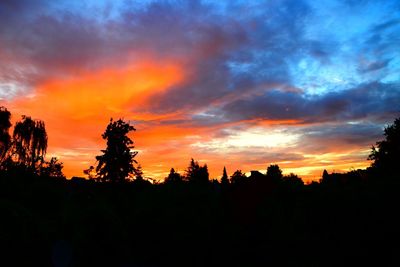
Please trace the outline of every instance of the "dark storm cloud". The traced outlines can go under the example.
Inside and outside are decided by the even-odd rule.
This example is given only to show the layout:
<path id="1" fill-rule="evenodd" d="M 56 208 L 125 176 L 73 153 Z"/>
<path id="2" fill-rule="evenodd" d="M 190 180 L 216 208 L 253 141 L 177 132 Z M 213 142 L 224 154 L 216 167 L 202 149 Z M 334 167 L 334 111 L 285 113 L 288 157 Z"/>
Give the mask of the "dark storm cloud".
<path id="1" fill-rule="evenodd" d="M 374 53 L 374 56 L 378 56 L 378 58 L 385 57 L 386 53 L 390 53 L 392 57 L 394 56 L 399 57 L 400 36 L 399 38 L 400 26 L 400 17 L 398 16 L 394 19 L 389 19 L 383 22 L 377 24 L 371 27 L 367 32 L 365 41 L 362 48 L 362 53 Z M 379 61 L 386 66 L 391 59 L 386 58 L 382 58 Z M 400 11 L 400 5 L 396 8 Z"/>
<path id="2" fill-rule="evenodd" d="M 188 22 L 192 30 L 184 34 L 183 39 L 191 39 L 191 35 L 198 35 L 202 37 L 200 42 L 196 42 L 192 49 L 194 56 L 190 62 L 191 66 L 191 72 L 187 81 L 161 94 L 153 96 L 153 104 L 149 107 L 152 112 L 163 112 L 186 108 L 195 110 L 220 101 L 226 96 L 244 94 L 265 83 L 288 83 L 290 79 L 288 68 L 288 63 L 309 46 L 307 40 L 302 39 L 303 22 L 309 11 L 307 5 L 301 1 L 283 1 L 279 6 L 275 4 L 259 6 L 258 13 L 251 9 L 245 18 L 238 17 L 236 13 L 228 13 L 223 16 L 216 15 L 207 21 L 196 21 L 196 17 Z M 161 21 L 156 23 L 167 24 Z M 202 30 L 196 33 L 196 29 Z"/>
<path id="3" fill-rule="evenodd" d="M 392 59 L 386 59 L 388 60 L 384 60 L 372 62 L 364 66 L 360 67 L 360 71 L 364 73 L 368 72 L 373 71 L 379 70 L 387 67 L 391 60 Z"/>
<path id="4" fill-rule="evenodd" d="M 308 127 L 300 130 L 305 146 L 312 147 L 311 151 L 315 151 L 315 147 L 318 146 L 327 150 L 332 149 L 332 147 L 341 147 L 345 146 L 350 148 L 355 147 L 365 147 L 366 150 L 378 140 L 382 139 L 382 125 L 366 121 L 367 122 L 360 122 L 353 124 L 336 124 L 330 125 L 328 124 Z"/>
<path id="5" fill-rule="evenodd" d="M 376 32 L 380 32 L 384 30 L 391 29 L 389 28 L 395 27 L 400 25 L 400 20 L 398 19 L 393 19 L 389 20 L 379 24 L 372 28 L 372 31 Z"/>
<path id="6" fill-rule="evenodd" d="M 55 12 L 51 8 L 50 1 L 15 1 L 10 1 L 10 3 L 0 7 L 0 56 L 2 60 L 0 67 L 0 82 L 11 82 L 27 88 L 27 90 L 43 80 L 71 75 L 83 69 L 93 68 L 100 62 L 104 63 L 113 56 L 108 51 L 107 35 L 103 35 L 100 25 L 93 19 L 61 9 Z"/>
<path id="7" fill-rule="evenodd" d="M 398 104 L 400 101 L 400 88 L 399 84 L 386 84 L 374 82 L 376 83 L 363 84 L 355 88 L 312 97 L 297 93 L 274 90 L 266 92 L 264 95 L 234 101 L 227 104 L 218 109 L 209 112 L 214 116 L 203 117 L 203 123 L 208 120 L 211 124 L 215 118 L 230 122 L 262 119 L 269 120 L 296 120 L 300 123 L 311 123 L 333 121 L 344 121 L 361 119 L 370 116 L 375 116 L 386 114 L 387 118 L 391 118 L 400 112 Z"/>

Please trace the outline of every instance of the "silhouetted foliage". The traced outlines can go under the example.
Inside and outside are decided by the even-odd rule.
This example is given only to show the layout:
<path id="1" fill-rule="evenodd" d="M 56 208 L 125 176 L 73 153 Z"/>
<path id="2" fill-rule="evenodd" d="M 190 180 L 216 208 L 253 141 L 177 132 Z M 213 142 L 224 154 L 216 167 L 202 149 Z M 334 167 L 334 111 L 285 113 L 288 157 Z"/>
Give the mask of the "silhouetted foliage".
<path id="1" fill-rule="evenodd" d="M 247 178 L 245 174 L 240 170 L 237 170 L 231 175 L 230 180 L 232 184 L 242 184 L 246 182 L 247 180 Z"/>
<path id="2" fill-rule="evenodd" d="M 37 172 L 32 172 L 29 166 L 8 160 L 3 162 L 14 167 L 0 169 L 0 229 L 1 263 L 5 266 L 190 266 L 356 266 L 398 266 L 398 248 L 395 243 L 400 237 L 400 219 L 398 215 L 400 179 L 392 179 L 377 183 L 385 174 L 379 171 L 355 170 L 345 173 L 329 173 L 324 171 L 321 183 L 313 182 L 306 186 L 296 174 L 283 175 L 278 165 L 269 165 L 266 175 L 254 170 L 248 178 L 238 169 L 231 177 L 232 185 L 227 183 L 224 190 L 215 178 L 209 183 L 207 165 L 201 166 L 192 159 L 186 174 L 187 183 L 183 182 L 181 176 L 172 168 L 163 185 L 150 184 L 138 165 L 125 179 L 137 176 L 133 182 L 117 184 L 94 182 L 81 177 L 74 177 L 70 180 L 56 179 L 62 177 L 62 164 L 54 158 L 48 162 L 39 157 Z M 113 132 L 118 126 L 110 127 L 107 141 L 117 135 L 119 139 L 124 139 L 130 131 L 129 124 L 121 122 L 125 130 L 119 129 L 119 134 Z M 132 143 L 125 146 L 108 143 L 114 147 L 128 147 L 131 153 Z M 92 166 L 85 173 L 90 176 L 95 170 Z M 225 167 L 222 179 L 227 177 Z M 133 154 L 130 163 L 134 163 Z"/>
<path id="3" fill-rule="evenodd" d="M 124 182 L 134 175 L 136 170 L 133 164 L 138 162 L 133 158 L 137 155 L 137 151 L 131 151 L 134 147 L 133 142 L 128 136 L 129 132 L 136 131 L 134 127 L 121 119 L 114 122 L 112 118 L 105 131 L 102 135 L 103 139 L 107 140 L 107 146 L 105 150 L 102 150 L 103 154 L 95 157 L 98 162 L 96 169 L 98 179 L 103 182 Z"/>
<path id="4" fill-rule="evenodd" d="M 284 175 L 282 179 L 284 183 L 291 186 L 300 187 L 304 185 L 304 183 L 302 179 L 295 174 L 293 173 L 288 174 L 290 175 Z"/>
<path id="5" fill-rule="evenodd" d="M 87 169 L 83 170 L 83 173 L 88 176 L 86 177 L 93 180 L 96 180 L 96 172 L 94 166 L 91 166 Z"/>
<path id="6" fill-rule="evenodd" d="M 198 181 L 201 183 L 208 183 L 209 181 L 209 175 L 208 168 L 207 164 L 204 164 L 200 169 L 198 175 Z"/>
<path id="7" fill-rule="evenodd" d="M 4 172 L 9 176 L 38 177 L 59 178 L 63 179 L 65 178 L 62 172 L 63 166 L 56 158 L 52 158 L 49 162 L 45 160 L 45 156 L 47 148 L 48 137 L 46 132 L 45 123 L 39 120 L 34 120 L 28 116 L 22 116 L 22 120 L 15 123 L 12 139 L 9 133 L 9 130 L 12 125 L 10 121 L 11 114 L 5 107 L 0 107 L 0 170 Z"/>
<path id="8" fill-rule="evenodd" d="M 353 185 L 362 183 L 363 181 L 367 180 L 367 171 L 358 169 L 359 170 L 351 170 L 350 172 L 344 173 L 336 173 L 334 172 L 330 174 L 325 170 L 324 170 L 322 178 L 319 182 L 323 185 L 332 187 Z"/>
<path id="9" fill-rule="evenodd" d="M 182 181 L 182 176 L 173 169 L 175 168 L 171 168 L 169 175 L 165 178 L 164 182 L 167 184 L 172 184 L 181 183 Z"/>
<path id="10" fill-rule="evenodd" d="M 139 163 L 135 169 L 135 173 L 134 174 L 135 178 L 133 180 L 133 184 L 143 187 L 144 186 L 151 186 L 151 185 L 154 180 L 152 179 L 145 178 L 144 175 L 142 168 L 140 164 Z"/>
<path id="11" fill-rule="evenodd" d="M 229 179 L 227 173 L 225 165 L 223 169 L 223 174 L 221 178 L 221 185 L 225 186 L 229 185 Z"/>
<path id="12" fill-rule="evenodd" d="M 219 183 L 218 179 L 212 179 L 211 182 L 212 185 L 215 186 L 219 186 L 220 185 L 220 181 Z"/>
<path id="13" fill-rule="evenodd" d="M 384 133 L 385 139 L 376 143 L 376 147 L 373 145 L 371 153 L 368 158 L 373 161 L 371 167 L 382 173 L 392 175 L 399 172 L 398 171 L 400 160 L 400 118 L 397 118 L 394 123 L 390 125 L 385 128 Z"/>
<path id="14" fill-rule="evenodd" d="M 10 122 L 11 117 L 11 113 L 4 107 L 0 107 L 0 166 L 5 158 L 8 151 L 11 145 L 11 137 L 9 133 L 9 130 L 11 126 L 11 120 Z"/>
<path id="15" fill-rule="evenodd" d="M 254 170 L 250 172 L 250 177 L 249 177 L 250 179 L 255 181 L 257 182 L 265 180 L 265 178 L 266 176 L 260 172 L 256 170 Z"/>
<path id="16" fill-rule="evenodd" d="M 344 179 L 347 178 L 343 176 L 343 174 L 334 172 L 330 174 L 325 170 L 323 172 L 322 179 L 320 179 L 320 183 L 323 185 L 332 186 L 339 186 L 345 183 Z"/>
<path id="17" fill-rule="evenodd" d="M 207 184 L 209 181 L 209 177 L 208 168 L 206 164 L 202 166 L 198 165 L 200 164 L 192 158 L 188 167 L 186 171 L 186 180 L 192 183 L 199 184 Z"/>
<path id="18" fill-rule="evenodd" d="M 142 167 L 141 166 L 139 163 L 135 169 L 135 180 L 141 181 L 144 180 Z"/>
<path id="19" fill-rule="evenodd" d="M 65 177 L 62 171 L 63 167 L 63 163 L 58 161 L 58 159 L 54 157 L 53 156 L 49 162 L 43 160 L 43 161 L 40 166 L 39 172 L 41 176 L 54 178 L 65 179 Z"/>
<path id="20" fill-rule="evenodd" d="M 322 181 L 327 181 L 325 180 L 329 179 L 329 175 L 326 169 L 324 169 L 322 176 Z"/>
<path id="21" fill-rule="evenodd" d="M 268 179 L 275 181 L 281 181 L 283 177 L 282 172 L 282 171 L 278 165 L 271 165 L 267 168 L 267 172 L 266 175 Z"/>
<path id="22" fill-rule="evenodd" d="M 23 165 L 31 167 L 32 169 L 36 169 L 36 165 L 46 154 L 48 138 L 47 135 L 44 122 L 39 120 L 34 120 L 27 116 L 22 116 L 22 120 L 16 123 L 13 134 L 13 141 L 14 149 L 12 157 L 15 158 L 16 162 Z"/>

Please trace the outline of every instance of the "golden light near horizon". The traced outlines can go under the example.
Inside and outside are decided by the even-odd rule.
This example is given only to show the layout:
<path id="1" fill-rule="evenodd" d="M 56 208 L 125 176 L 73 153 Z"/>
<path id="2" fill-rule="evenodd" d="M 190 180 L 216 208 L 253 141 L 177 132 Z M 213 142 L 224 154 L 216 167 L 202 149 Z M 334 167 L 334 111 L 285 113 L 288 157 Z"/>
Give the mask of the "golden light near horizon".
<path id="1" fill-rule="evenodd" d="M 196 142 L 191 146 L 201 148 L 212 149 L 219 153 L 229 153 L 229 150 L 248 148 L 268 148 L 281 147 L 283 146 L 288 147 L 293 146 L 298 139 L 299 139 L 299 135 L 289 133 L 285 133 L 278 130 L 271 131 L 267 129 L 257 127 L 250 129 L 242 130 L 239 132 L 234 132 L 226 138 L 219 138 L 211 140 L 207 142 Z"/>

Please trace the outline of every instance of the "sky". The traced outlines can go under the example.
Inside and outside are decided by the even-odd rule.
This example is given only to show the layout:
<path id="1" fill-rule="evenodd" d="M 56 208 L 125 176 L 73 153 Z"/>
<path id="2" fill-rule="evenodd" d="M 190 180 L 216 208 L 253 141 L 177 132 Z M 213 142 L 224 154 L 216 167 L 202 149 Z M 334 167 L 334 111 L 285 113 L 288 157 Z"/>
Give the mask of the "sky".
<path id="1" fill-rule="evenodd" d="M 370 163 L 367 159 L 372 145 L 382 138 L 383 128 L 400 115 L 400 2 L 396 0 L 334 0 L 318 1 L 308 0 L 232 1 L 100 1 L 0 0 L 0 105 L 7 107 L 13 115 L 13 121 L 19 120 L 22 114 L 45 121 L 49 139 L 47 157 L 56 156 L 63 163 L 66 176 L 83 176 L 83 170 L 96 163 L 95 158 L 106 145 L 101 136 L 111 118 L 122 118 L 135 126 L 136 130 L 131 136 L 138 154 L 136 158 L 143 168 L 145 176 L 163 180 L 172 166 L 182 174 L 192 158 L 209 166 L 211 178 L 219 178 L 225 165 L 230 175 L 237 169 L 265 171 L 270 164 L 279 164 L 285 173 L 295 172 L 307 181 L 320 179 L 323 170 L 341 172 L 367 167 Z"/>

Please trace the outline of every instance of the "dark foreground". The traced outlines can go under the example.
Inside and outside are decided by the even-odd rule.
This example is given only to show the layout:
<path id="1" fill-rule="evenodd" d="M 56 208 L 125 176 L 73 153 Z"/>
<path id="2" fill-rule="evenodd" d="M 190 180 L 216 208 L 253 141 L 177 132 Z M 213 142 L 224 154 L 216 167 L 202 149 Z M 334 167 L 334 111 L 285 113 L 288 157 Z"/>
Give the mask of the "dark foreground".
<path id="1" fill-rule="evenodd" d="M 304 185 L 294 184 L 271 184 L 249 183 L 224 187 L 219 184 L 190 184 L 150 185 L 146 183 L 135 183 L 119 185 L 97 183 L 85 181 L 69 181 L 36 177 L 4 177 L 0 178 L 0 233 L 1 251 L 0 266 L 249 266 L 400 266 L 400 193 L 400 183 L 395 179 L 371 179 L 354 182 Z"/>

